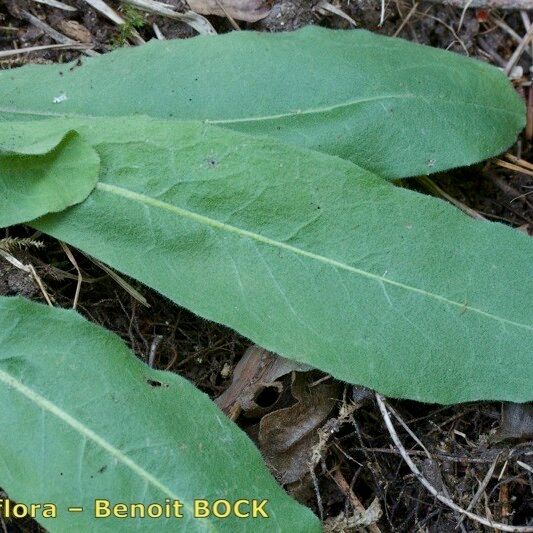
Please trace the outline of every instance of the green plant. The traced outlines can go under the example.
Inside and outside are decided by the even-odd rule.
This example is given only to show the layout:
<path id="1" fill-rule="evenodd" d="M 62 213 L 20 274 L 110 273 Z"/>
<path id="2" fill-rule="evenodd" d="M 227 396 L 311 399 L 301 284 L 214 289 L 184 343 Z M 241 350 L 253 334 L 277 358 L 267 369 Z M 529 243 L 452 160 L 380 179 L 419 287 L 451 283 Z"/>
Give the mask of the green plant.
<path id="1" fill-rule="evenodd" d="M 532 248 L 531 239 L 501 224 L 475 222 L 442 201 L 394 186 L 388 179 L 476 162 L 508 147 L 523 124 L 523 106 L 499 71 L 456 56 L 360 32 L 305 31 L 283 36 L 245 34 L 179 43 L 161 43 L 108 55 L 71 70 L 66 66 L 27 67 L 0 77 L 1 116 L 9 126 L 0 131 L 0 164 L 7 197 L 4 208 L 7 223 L 25 223 L 72 245 L 140 281 L 201 316 L 225 324 L 281 355 L 309 364 L 346 381 L 371 387 L 391 396 L 446 403 L 484 399 L 531 400 L 533 319 Z M 134 359 L 115 338 L 70 313 L 3 297 L 0 301 L 0 331 L 4 331 L 0 364 L 0 390 L 6 403 L 20 401 L 32 413 L 18 433 L 32 435 L 27 446 L 51 432 L 58 451 L 57 468 L 65 457 L 96 469 L 93 455 L 110 453 L 107 447 L 78 455 L 82 425 L 119 451 L 152 438 L 191 438 L 191 446 L 200 448 L 220 421 L 236 453 L 246 454 L 246 468 L 265 472 L 247 440 L 195 391 L 178 377 L 152 371 Z M 116 388 L 129 398 L 139 393 L 158 414 L 165 408 L 186 416 L 205 408 L 204 431 L 196 434 L 185 424 L 181 433 L 156 417 L 153 428 L 137 429 L 144 408 L 132 399 L 128 408 L 135 436 L 126 439 L 123 428 L 111 428 L 119 415 L 109 406 Z M 319 526 L 313 516 L 286 500 L 265 473 L 253 482 L 230 460 L 222 475 L 239 477 L 236 484 L 223 486 L 231 495 L 252 486 L 272 495 L 272 511 L 284 528 L 306 531 Z M 0 461 L 0 484 L 23 499 L 48 493 L 32 492 L 42 478 L 11 475 L 11 460 L 23 470 L 35 458 L 20 454 L 0 440 L 0 456 L 9 455 L 9 463 Z M 170 482 L 182 487 L 192 475 L 216 489 L 223 481 L 213 463 L 224 462 L 227 450 L 210 443 L 209 462 L 194 469 L 184 447 L 185 472 L 169 469 Z M 79 377 L 104 383 L 92 416 L 70 404 Z M 109 495 L 132 501 L 137 485 L 123 473 L 124 462 L 116 461 L 109 473 Z M 219 63 L 232 64 L 230 54 L 241 54 L 246 82 L 218 73 Z M 262 54 L 277 55 L 290 80 L 265 75 Z M 17 180 L 44 200 L 17 210 Z M 174 53 L 185 45 L 190 52 L 175 84 Z M 180 387 L 193 406 L 171 401 L 164 385 Z M 45 81 L 42 98 L 27 94 L 28 81 L 38 75 Z M 91 499 L 101 487 L 83 476 L 80 497 Z M 43 432 L 34 418 L 44 411 L 53 418 L 53 429 Z M 2 416 L 5 424 L 21 424 L 22 407 Z M 412 56 L 407 77 L 391 67 Z M 71 491 L 72 479 L 68 476 L 56 484 L 58 493 Z M 43 349 L 32 341 L 53 324 Z M 69 98 L 57 106 L 50 97 L 61 89 Z M 370 96 L 395 85 L 396 96 Z M 247 526 L 214 520 L 214 528 Z M 146 471 L 151 472 L 150 454 L 140 453 Z M 296 54 L 304 66 L 285 70 Z M 51 522 L 50 529 L 63 530 L 72 522 Z M 207 50 L 216 55 L 207 63 L 199 62 Z M 76 174 L 76 181 L 65 181 L 65 168 Z M 320 85 L 336 72 L 336 85 Z M 97 83 L 109 84 L 104 100 Z M 69 198 L 58 205 L 54 191 Z M 311 84 L 297 93 L 299 79 Z M 316 50 L 331 52 L 323 62 Z M 348 43 L 360 47 L 354 57 Z M 89 400 L 84 388 L 79 403 Z M 183 493 L 190 501 L 196 489 Z M 273 521 L 257 526 L 272 529 Z"/>
<path id="2" fill-rule="evenodd" d="M 270 500 L 265 509 L 270 519 L 254 519 L 254 527 L 264 532 L 283 526 L 302 532 L 321 530 L 318 521 L 309 510 L 294 503 L 275 482 L 249 439 L 230 422 L 207 397 L 184 379 L 174 374 L 152 370 L 138 360 L 116 336 L 90 323 L 72 311 L 51 308 L 22 299 L 0 297 L 0 330 L 2 334 L 0 361 L 0 401 L 5 408 L 0 418 L 5 429 L 1 441 L 1 484 L 9 490 L 10 497 L 25 502 L 52 502 L 57 506 L 56 517 L 43 515 L 44 507 L 36 511 L 36 518 L 51 531 L 87 531 L 96 528 L 92 515 L 96 500 L 109 499 L 113 505 L 118 503 L 179 501 L 178 516 L 141 520 L 143 531 L 175 531 L 181 525 L 187 524 L 187 530 L 209 530 L 246 531 L 246 521 L 234 516 L 224 519 L 193 519 L 193 499 L 245 499 Z M 100 522 L 114 531 L 130 531 L 139 520 L 113 517 Z M 80 514 L 67 512 L 68 506 L 83 506 L 86 512 Z M 39 342 L 45 331 L 47 343 Z"/>
<path id="3" fill-rule="evenodd" d="M 124 116 L 141 114 L 164 119 L 199 120 L 252 134 L 265 135 L 348 159 L 385 178 L 396 178 L 437 172 L 448 168 L 471 164 L 500 153 L 513 143 L 525 123 L 525 106 L 502 73 L 490 66 L 458 55 L 362 31 L 333 31 L 309 26 L 296 32 L 271 34 L 247 32 L 235 32 L 215 37 L 201 36 L 191 39 L 149 43 L 145 46 L 122 49 L 95 59 L 84 60 L 81 66 L 52 65 L 48 66 L 31 65 L 0 74 L 0 120 L 36 120 L 56 116 Z M 57 105 L 52 102 L 61 93 L 68 98 Z M 40 90 L 36 93 L 34 86 L 36 77 L 40 80 Z"/>
<path id="4" fill-rule="evenodd" d="M 50 212 L 60 211 L 85 199 L 92 190 L 98 181 L 99 159 L 97 152 L 74 132 L 67 131 L 62 127 L 50 132 L 45 122 L 38 128 L 32 129 L 28 136 L 13 136 L 8 129 L 4 130 L 5 140 L 0 149 L 0 187 L 4 192 L 0 198 L 0 228 L 26 221 Z"/>
<path id="5" fill-rule="evenodd" d="M 146 23 L 146 21 L 143 14 L 132 6 L 125 4 L 121 4 L 121 10 L 125 23 L 119 26 L 119 30 L 114 40 L 114 45 L 118 47 L 123 47 L 133 35 L 134 31 L 142 28 Z"/>

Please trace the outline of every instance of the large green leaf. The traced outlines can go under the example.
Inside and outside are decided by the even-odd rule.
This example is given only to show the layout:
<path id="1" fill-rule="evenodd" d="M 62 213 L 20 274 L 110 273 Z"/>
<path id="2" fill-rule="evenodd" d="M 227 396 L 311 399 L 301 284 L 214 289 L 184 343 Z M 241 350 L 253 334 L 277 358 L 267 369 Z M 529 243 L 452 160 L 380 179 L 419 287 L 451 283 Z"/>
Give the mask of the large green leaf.
<path id="1" fill-rule="evenodd" d="M 163 118 L 205 120 L 250 133 L 271 135 L 279 139 L 346 158 L 382 176 L 392 178 L 430 173 L 479 161 L 500 153 L 513 143 L 525 120 L 524 106 L 503 74 L 489 65 L 447 52 L 361 31 L 337 31 L 309 27 L 293 33 L 274 34 L 235 32 L 220 36 L 202 36 L 191 39 L 149 43 L 141 47 L 119 50 L 95 59 L 84 59 L 67 65 L 31 66 L 0 73 L 0 120 L 18 120 L 67 115 L 99 116 L 142 114 Z M 54 104 L 60 94 L 67 99 Z M 35 79 L 39 81 L 39 92 L 35 91 Z"/>
<path id="2" fill-rule="evenodd" d="M 99 158 L 94 149 L 74 132 L 65 132 L 65 128 L 55 122 L 42 121 L 37 128 L 27 129 L 23 132 L 11 132 L 9 128 L 5 128 L 0 143 L 0 228 L 30 220 L 48 213 L 62 210 L 85 199 L 94 187 L 98 179 Z"/>
<path id="3" fill-rule="evenodd" d="M 445 403 L 482 399 L 533 400 L 533 239 L 500 224 L 474 221 L 444 202 L 397 187 L 339 158 L 207 125 L 137 118 L 62 121 L 94 145 L 102 159 L 101 180 L 86 201 L 61 213 L 32 222 L 32 226 L 80 248 L 150 286 L 199 315 L 230 326 L 267 349 L 327 371 L 340 379 L 368 386 L 392 396 Z M 13 129 L 34 127 L 35 123 L 12 124 Z"/>
<path id="4" fill-rule="evenodd" d="M 270 476 L 255 446 L 207 397 L 178 375 L 153 370 L 135 358 L 118 337 L 87 321 L 74 312 L 46 307 L 23 299 L 0 297 L 0 423 L 3 429 L 0 441 L 0 484 L 12 498 L 26 504 L 52 502 L 58 506 L 56 519 L 38 519 L 49 531 L 195 531 L 199 530 L 256 531 L 321 531 L 319 522 L 310 511 L 289 498 Z M 139 519 L 93 518 L 94 499 L 107 499 L 114 503 L 165 503 L 166 498 L 183 502 L 182 518 Z M 265 508 L 270 518 L 240 519 L 192 518 L 193 499 L 243 499 L 270 500 Z M 83 506 L 84 513 L 67 512 L 68 506 Z"/>

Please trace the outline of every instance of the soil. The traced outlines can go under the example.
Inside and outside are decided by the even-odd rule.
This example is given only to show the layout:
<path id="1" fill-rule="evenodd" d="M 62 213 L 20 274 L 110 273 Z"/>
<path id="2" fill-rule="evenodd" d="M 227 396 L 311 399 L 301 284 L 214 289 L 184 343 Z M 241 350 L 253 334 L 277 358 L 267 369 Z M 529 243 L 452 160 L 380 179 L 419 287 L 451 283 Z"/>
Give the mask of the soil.
<path id="1" fill-rule="evenodd" d="M 533 450 L 532 412 L 493 402 L 442 407 L 407 401 L 389 402 L 431 453 L 431 460 L 406 431 L 397 431 L 413 460 L 432 484 L 464 508 L 468 506 L 490 467 L 494 468 L 480 499 L 473 507 L 475 514 L 513 525 L 533 525 L 533 476 L 515 460 L 530 464 Z M 352 515 L 358 502 L 366 509 L 376 497 L 384 514 L 369 531 L 453 531 L 460 517 L 426 491 L 393 446 L 374 397 L 359 388 L 339 383 L 339 400 L 322 426 L 330 432 L 319 448 L 320 458 L 313 474 L 285 488 L 326 521 L 344 513 Z M 146 297 L 152 307 L 148 310 L 86 257 L 73 251 L 87 281 L 81 288 L 79 312 L 122 337 L 138 356 L 155 367 L 182 374 L 214 399 L 221 395 L 230 385 L 234 369 L 251 343 L 232 331 L 201 319 L 132 280 L 128 281 Z M 332 2 L 362 28 L 465 54 L 503 67 L 518 44 L 495 20 L 500 20 L 521 36 L 525 31 L 521 13 L 474 9 L 465 11 L 432 3 L 419 3 L 406 22 L 413 4 L 398 0 L 387 4 L 381 25 L 381 3 L 371 0 Z M 104 53 L 131 41 L 134 28 L 146 40 L 154 38 L 154 22 L 166 38 L 190 38 L 196 33 L 190 27 L 174 20 L 144 14 L 113 1 L 108 1 L 129 23 L 122 31 L 81 0 L 64 0 L 78 11 L 62 11 L 31 0 L 5 0 L 0 3 L 0 51 L 55 43 L 48 35 L 28 21 L 25 10 L 73 39 L 90 41 L 95 51 Z M 467 206 L 487 219 L 499 221 L 533 235 L 533 176 L 503 168 L 495 160 L 431 177 L 433 183 L 461 207 Z M 31 262 L 59 306 L 71 307 L 75 288 L 75 271 L 57 241 L 40 235 L 45 247 L 15 253 L 22 262 Z M 306 0 L 269 1 L 273 9 L 267 18 L 253 24 L 238 22 L 240 28 L 261 31 L 288 31 L 310 24 L 349 29 L 351 22 L 316 7 L 317 3 Z M 292 403 L 290 376 L 280 379 L 281 388 L 265 390 L 256 400 L 262 407 L 260 416 L 233 413 L 234 420 L 256 440 L 262 416 Z M 26 274 L 0 258 L 0 294 L 42 298 L 38 287 Z M 80 50 L 48 50 L 0 59 L 0 68 L 11 68 L 27 63 L 65 62 L 80 57 Z M 525 53 L 519 63 L 522 71 L 514 81 L 517 91 L 532 103 L 529 56 Z M 528 128 L 509 152 L 525 160 L 532 161 L 531 125 L 533 113 L 530 105 Z M 0 522 L 0 531 L 39 531 L 39 525 L 30 521 Z M 232 23 L 224 17 L 208 17 L 218 32 L 233 31 Z M 0 238 L 7 236 L 29 237 L 33 233 L 23 226 L 0 231 Z M 415 178 L 397 184 L 427 192 L 427 185 Z M 489 530 L 467 519 L 457 529 L 464 531 Z M 183 1 L 166 1 L 183 9 Z M 318 382 L 325 376 L 312 374 Z"/>

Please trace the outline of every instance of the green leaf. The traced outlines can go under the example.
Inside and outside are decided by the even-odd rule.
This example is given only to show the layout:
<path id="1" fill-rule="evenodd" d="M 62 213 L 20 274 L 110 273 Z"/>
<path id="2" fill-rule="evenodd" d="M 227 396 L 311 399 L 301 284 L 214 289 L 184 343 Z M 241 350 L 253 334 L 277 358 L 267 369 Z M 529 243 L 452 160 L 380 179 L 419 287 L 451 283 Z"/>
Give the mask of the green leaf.
<path id="1" fill-rule="evenodd" d="M 101 180 L 85 202 L 63 212 L 34 221 L 32 226 L 78 247 L 124 273 L 130 275 L 205 318 L 228 325 L 269 350 L 316 367 L 346 381 L 371 387 L 391 396 L 446 403 L 485 399 L 524 401 L 533 399 L 533 283 L 533 240 L 502 224 L 474 221 L 443 201 L 397 187 L 349 162 L 323 154 L 206 125 L 138 118 L 72 120 L 69 124 L 96 147 L 102 158 Z M 19 123 L 16 128 L 34 127 L 34 123 Z"/>
<path id="2" fill-rule="evenodd" d="M 115 335 L 87 321 L 73 311 L 50 308 L 23 299 L 0 297 L 0 424 L 4 429 L 0 443 L 0 484 L 14 500 L 24 503 L 54 502 L 57 506 L 57 519 L 38 519 L 50 532 L 93 531 L 209 531 L 292 530 L 302 532 L 321 531 L 319 522 L 309 510 L 293 501 L 277 484 L 264 465 L 259 453 L 247 436 L 225 417 L 207 397 L 178 375 L 153 370 L 137 359 Z M 183 518 L 133 519 L 93 518 L 94 499 L 107 499 L 114 503 L 164 503 L 167 498 L 181 501 Z M 239 519 L 192 518 L 193 499 L 222 499 L 269 499 L 266 509 L 271 518 Z M 67 512 L 68 506 L 83 506 L 84 513 Z"/>
<path id="3" fill-rule="evenodd" d="M 100 163 L 98 155 L 94 149 L 74 132 L 69 132 L 60 123 L 44 121 L 36 128 L 15 131 L 9 126 L 3 130 L 0 142 L 0 221 L 0 228 L 24 222 L 48 213 L 62 210 L 84 200 L 96 185 Z"/>
<path id="4" fill-rule="evenodd" d="M 200 119 L 253 134 L 266 134 L 281 140 L 346 158 L 384 177 L 395 178 L 435 172 L 480 161 L 503 151 L 512 144 L 525 123 L 524 105 L 504 75 L 494 67 L 452 53 L 362 31 L 338 31 L 309 27 L 296 32 L 271 34 L 247 32 L 234 32 L 219 36 L 202 36 L 187 40 L 155 41 L 145 46 L 118 50 L 100 57 L 66 65 L 30 66 L 0 73 L 0 120 L 19 120 L 68 115 L 97 116 L 144 114 L 159 118 Z M 68 98 L 59 104 L 52 103 L 60 94 Z M 35 92 L 35 78 L 40 80 L 40 90 Z"/>

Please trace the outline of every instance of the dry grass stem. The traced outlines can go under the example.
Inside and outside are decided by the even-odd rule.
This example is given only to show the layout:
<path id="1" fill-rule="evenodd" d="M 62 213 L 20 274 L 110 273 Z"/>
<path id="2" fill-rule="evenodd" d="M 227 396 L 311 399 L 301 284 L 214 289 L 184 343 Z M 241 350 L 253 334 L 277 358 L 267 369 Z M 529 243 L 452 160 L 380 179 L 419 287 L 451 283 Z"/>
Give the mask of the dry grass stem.
<path id="1" fill-rule="evenodd" d="M 76 260 L 69 247 L 63 242 L 59 241 L 62 248 L 69 260 L 76 270 L 78 275 L 77 280 L 76 288 L 72 308 L 76 309 L 79 299 L 80 292 L 83 279 L 81 271 Z"/>
<path id="2" fill-rule="evenodd" d="M 421 184 L 428 190 L 444 198 L 470 216 L 475 219 L 481 220 L 485 220 L 487 219 L 475 210 L 469 207 L 447 193 L 442 189 L 427 176 L 423 176 L 418 178 Z"/>
<path id="3" fill-rule="evenodd" d="M 39 51 L 48 50 L 66 50 L 70 49 L 79 50 L 86 50 L 91 47 L 85 44 L 77 43 L 72 44 L 62 44 L 48 45 L 36 46 L 18 49 L 8 50 L 0 50 L 0 58 L 10 57 L 22 54 L 26 54 Z"/>
<path id="4" fill-rule="evenodd" d="M 411 471 L 423 486 L 437 499 L 442 503 L 454 511 L 463 514 L 467 517 L 487 527 L 502 531 L 513 533 L 533 533 L 533 527 L 525 526 L 511 526 L 506 524 L 498 523 L 492 520 L 475 514 L 461 507 L 435 489 L 431 483 L 425 478 L 413 461 L 405 449 L 398 436 L 390 417 L 387 404 L 382 396 L 376 393 L 376 399 L 385 424 L 393 442 Z"/>
<path id="5" fill-rule="evenodd" d="M 418 1 L 413 3 L 413 5 L 405 17 L 402 21 L 400 25 L 395 32 L 394 31 L 393 37 L 397 37 L 409 21 L 413 15 L 417 10 L 419 3 Z"/>
<path id="6" fill-rule="evenodd" d="M 504 70 L 505 74 L 509 75 L 516 64 L 522 55 L 526 47 L 532 39 L 533 35 L 533 25 L 530 26 L 525 35 L 522 39 L 509 60 Z"/>
<path id="7" fill-rule="evenodd" d="M 33 25 L 44 32 L 57 42 L 61 44 L 68 45 L 82 45 L 82 43 L 77 42 L 59 32 L 27 11 L 21 9 L 21 13 L 24 18 Z M 97 56 L 101 54 L 91 49 L 87 49 L 82 52 L 90 56 Z M 83 43 L 86 45 L 88 43 Z"/>
<path id="8" fill-rule="evenodd" d="M 66 4 L 57 0 L 33 0 L 33 1 L 38 3 L 47 5 L 54 8 L 59 9 L 66 11 L 74 12 L 78 10 L 76 8 Z"/>
<path id="9" fill-rule="evenodd" d="M 498 166 L 524 174 L 529 176 L 533 176 L 533 170 L 531 170 L 522 166 L 499 159 L 495 159 L 494 161 Z"/>
<path id="10" fill-rule="evenodd" d="M 217 32 L 208 20 L 204 17 L 192 11 L 181 13 L 175 12 L 173 6 L 152 0 L 122 0 L 127 4 L 131 5 L 143 11 L 180 21 L 187 24 L 201 34 L 216 34 Z"/>

